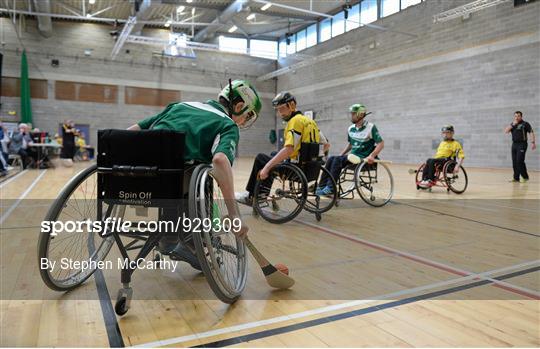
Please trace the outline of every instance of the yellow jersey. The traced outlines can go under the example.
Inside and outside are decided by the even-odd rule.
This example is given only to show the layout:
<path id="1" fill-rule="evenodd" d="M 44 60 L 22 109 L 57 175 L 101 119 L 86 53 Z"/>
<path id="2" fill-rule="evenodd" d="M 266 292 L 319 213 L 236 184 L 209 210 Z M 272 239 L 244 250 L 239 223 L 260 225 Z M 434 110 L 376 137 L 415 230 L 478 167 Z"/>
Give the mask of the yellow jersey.
<path id="1" fill-rule="evenodd" d="M 315 121 L 308 118 L 298 111 L 296 111 L 287 123 L 284 133 L 284 146 L 293 146 L 293 152 L 289 158 L 295 161 L 298 157 L 301 143 L 320 143 L 320 132 Z"/>
<path id="2" fill-rule="evenodd" d="M 457 152 L 457 157 L 462 160 L 465 156 L 461 144 L 455 140 L 443 140 L 439 145 L 436 153 L 434 158 L 438 159 L 441 158 L 449 158 L 454 157 Z"/>
<path id="3" fill-rule="evenodd" d="M 82 148 L 84 148 L 86 145 L 85 139 L 81 137 L 77 137 L 77 138 L 75 142 L 77 147 Z"/>

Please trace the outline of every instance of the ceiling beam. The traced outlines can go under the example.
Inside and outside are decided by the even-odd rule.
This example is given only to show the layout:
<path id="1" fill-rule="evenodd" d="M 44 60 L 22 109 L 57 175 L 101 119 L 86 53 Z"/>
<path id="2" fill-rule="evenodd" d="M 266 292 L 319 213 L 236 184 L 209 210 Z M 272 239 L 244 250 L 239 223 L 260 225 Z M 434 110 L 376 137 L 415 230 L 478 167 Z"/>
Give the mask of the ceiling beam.
<path id="1" fill-rule="evenodd" d="M 144 21 L 149 20 L 152 9 L 156 7 L 156 1 L 148 0 L 142 0 L 140 5 L 139 10 L 135 15 L 136 20 L 135 24 L 132 29 L 132 32 L 137 35 L 140 34 L 145 24 Z"/>
<path id="2" fill-rule="evenodd" d="M 308 14 L 313 16 L 331 18 L 334 16 L 327 14 L 323 13 L 304 9 L 287 5 L 276 3 L 271 1 L 263 0 L 252 0 L 255 2 L 262 4 L 270 4 L 273 6 L 283 8 L 289 10 Z"/>
<path id="3" fill-rule="evenodd" d="M 231 19 L 231 21 L 245 37 L 248 38 L 250 37 L 250 35 L 241 24 L 237 21 L 233 19 Z"/>
<path id="4" fill-rule="evenodd" d="M 38 17 L 38 28 L 41 34 L 47 37 L 51 37 L 53 34 L 53 29 L 52 22 L 51 18 L 43 17 Z M 37 11 L 41 11 L 50 12 L 51 10 L 51 5 L 49 0 L 40 1 L 38 0 L 34 0 L 34 7 Z"/>
<path id="5" fill-rule="evenodd" d="M 243 6 L 248 2 L 245 0 L 235 0 L 217 16 L 212 23 L 217 25 L 210 26 L 201 30 L 194 36 L 193 41 L 202 42 L 210 36 L 214 34 L 220 29 L 226 25 L 235 15 L 243 9 Z"/>
<path id="6" fill-rule="evenodd" d="M 314 15 L 293 14 L 291 13 L 280 13 L 273 11 L 268 11 L 270 10 L 263 11 L 259 8 L 256 8 L 252 6 L 250 8 L 250 12 L 263 15 L 266 16 L 284 18 L 298 19 L 305 20 L 313 20 L 319 18 L 318 16 Z"/>
<path id="7" fill-rule="evenodd" d="M 80 17 L 84 17 L 77 9 L 60 1 L 56 1 L 56 4 L 72 14 Z M 42 12 L 44 11 L 40 11 L 38 12 Z"/>
<path id="8" fill-rule="evenodd" d="M 163 0 L 161 1 L 163 4 L 167 4 L 178 5 L 178 6 L 183 5 L 187 7 L 191 7 L 203 9 L 211 9 L 220 11 L 224 10 L 228 6 L 217 5 L 206 3 L 202 3 L 194 1 L 194 2 L 189 3 L 185 1 L 181 0 Z"/>
<path id="9" fill-rule="evenodd" d="M 113 23 L 117 22 L 122 24 L 130 21 L 123 19 L 108 18 L 94 17 L 84 17 L 72 15 L 68 15 L 48 13 L 37 12 L 20 10 L 15 10 L 7 8 L 0 8 L 0 13 L 6 13 L 19 14 L 38 17 L 45 17 L 62 19 L 75 20 L 79 20 L 83 22 L 90 22 Z M 205 26 L 217 25 L 212 23 L 194 22 L 174 22 L 170 25 L 182 27 L 199 26 Z M 146 25 L 150 25 L 163 26 L 164 22 L 162 21 L 142 21 Z M 36 0 L 34 1 L 42 2 L 42 0 Z"/>

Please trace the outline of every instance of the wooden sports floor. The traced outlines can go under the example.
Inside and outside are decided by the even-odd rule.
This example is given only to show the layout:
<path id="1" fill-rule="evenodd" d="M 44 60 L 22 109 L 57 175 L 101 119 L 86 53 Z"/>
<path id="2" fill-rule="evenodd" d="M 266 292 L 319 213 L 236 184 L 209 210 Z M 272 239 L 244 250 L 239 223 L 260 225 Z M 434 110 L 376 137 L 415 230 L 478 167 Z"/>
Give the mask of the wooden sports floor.
<path id="1" fill-rule="evenodd" d="M 26 171 L 1 182 L 0 250 L 1 272 L 0 346 L 150 346 L 321 347 L 405 347 L 420 346 L 453 347 L 457 346 L 540 347 L 540 227 L 539 214 L 540 184 L 538 172 L 532 172 L 529 183 L 509 183 L 511 170 L 469 168 L 469 188 L 463 195 L 449 194 L 443 189 L 434 189 L 432 193 L 416 190 L 413 177 L 406 172 L 411 166 L 391 165 L 396 184 L 394 200 L 383 208 L 369 207 L 359 199 L 347 201 L 325 214 L 319 223 L 313 215 L 303 212 L 295 221 L 282 225 L 273 225 L 253 216 L 249 208 L 243 208 L 252 241 L 274 263 L 286 263 L 297 283 L 290 291 L 271 291 L 251 256 L 247 288 L 241 299 L 233 305 L 223 304 L 215 298 L 202 275 L 183 262 L 178 272 L 138 270 L 133 279 L 134 300 L 128 314 L 121 318 L 114 315 L 113 305 L 120 282 L 119 271 L 111 270 L 89 279 L 79 288 L 66 294 L 56 293 L 47 289 L 40 278 L 37 263 L 37 241 L 40 223 L 50 203 L 69 179 L 87 164 L 78 163 L 72 168 Z M 235 183 L 243 190 L 253 160 L 242 158 L 235 165 Z M 118 256 L 114 245 L 108 258 Z M 146 295 L 163 295 L 152 299 Z"/>

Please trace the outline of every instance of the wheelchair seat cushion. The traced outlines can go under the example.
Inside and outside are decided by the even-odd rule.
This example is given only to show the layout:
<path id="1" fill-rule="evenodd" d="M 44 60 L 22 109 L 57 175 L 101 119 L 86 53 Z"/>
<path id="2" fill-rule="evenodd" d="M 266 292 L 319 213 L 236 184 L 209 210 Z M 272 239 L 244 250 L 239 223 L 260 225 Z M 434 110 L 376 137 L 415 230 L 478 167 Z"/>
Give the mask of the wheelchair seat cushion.
<path id="1" fill-rule="evenodd" d="M 132 131 L 108 129 L 98 131 L 98 151 L 97 162 L 99 174 L 98 179 L 98 198 L 103 199 L 118 200 L 122 203 L 135 205 L 141 203 L 145 206 L 163 206 L 155 204 L 156 200 L 169 199 L 179 199 L 183 197 L 184 143 L 184 133 L 167 130 L 150 130 Z M 166 169 L 170 172 L 163 173 Z"/>

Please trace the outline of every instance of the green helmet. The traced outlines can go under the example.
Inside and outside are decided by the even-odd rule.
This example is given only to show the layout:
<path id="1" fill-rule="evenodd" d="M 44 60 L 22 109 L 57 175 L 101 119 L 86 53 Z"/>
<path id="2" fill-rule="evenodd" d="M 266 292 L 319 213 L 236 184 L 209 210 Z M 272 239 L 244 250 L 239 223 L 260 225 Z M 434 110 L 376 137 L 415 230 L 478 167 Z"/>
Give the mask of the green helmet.
<path id="1" fill-rule="evenodd" d="M 361 104 L 357 103 L 359 104 L 354 104 L 349 107 L 349 112 L 353 112 L 358 113 L 364 112 L 365 113 L 367 109 L 366 108 L 363 104 Z"/>
<path id="2" fill-rule="evenodd" d="M 247 114 L 246 121 L 242 127 L 242 128 L 246 128 L 252 125 L 256 120 L 262 108 L 262 103 L 257 91 L 249 82 L 242 80 L 235 80 L 231 82 L 219 93 L 218 98 L 224 98 L 227 102 L 236 101 L 239 97 L 245 104 L 242 110 L 237 113 L 231 110 L 231 113 L 236 116 Z"/>

